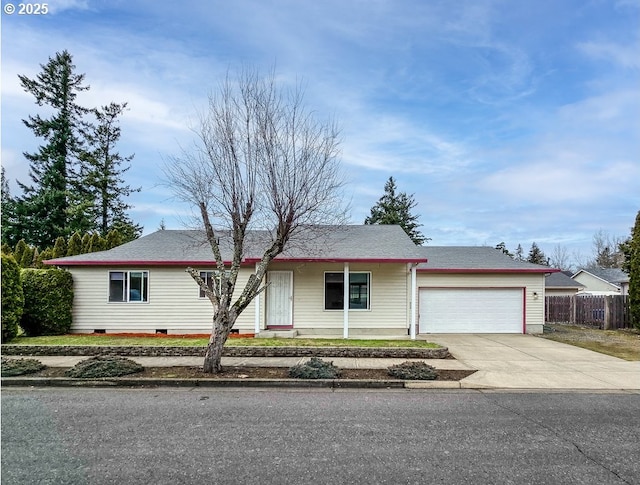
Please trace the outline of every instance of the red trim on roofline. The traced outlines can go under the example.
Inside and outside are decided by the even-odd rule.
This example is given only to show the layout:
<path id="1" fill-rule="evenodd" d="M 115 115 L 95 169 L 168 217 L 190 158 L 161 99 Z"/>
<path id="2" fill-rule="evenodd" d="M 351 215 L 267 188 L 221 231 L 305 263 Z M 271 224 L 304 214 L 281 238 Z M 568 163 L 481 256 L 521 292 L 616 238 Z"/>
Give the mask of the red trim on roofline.
<path id="1" fill-rule="evenodd" d="M 396 258 L 275 258 L 271 263 L 288 262 L 292 262 L 296 263 L 301 262 L 309 262 L 316 263 L 314 262 L 337 263 L 371 263 L 426 263 L 428 259 L 424 258 L 418 259 Z M 243 262 L 254 264 L 260 262 L 261 258 L 248 258 Z"/>
<path id="2" fill-rule="evenodd" d="M 66 261 L 47 260 L 42 263 L 53 266 L 155 266 L 186 266 L 211 267 L 216 265 L 215 261 L 155 261 L 133 260 L 101 261 L 90 261 L 84 260 Z M 393 259 L 371 258 L 356 259 L 336 258 L 275 258 L 272 263 L 288 262 L 337 263 L 342 263 L 346 262 L 353 263 L 426 263 L 427 259 L 414 260 L 416 259 Z M 241 262 L 241 266 L 249 266 L 261 261 L 261 258 L 247 258 Z M 230 260 L 223 263 L 227 266 L 231 265 Z"/>
<path id="3" fill-rule="evenodd" d="M 418 268 L 416 272 L 425 273 L 549 273 L 560 272 L 561 270 L 552 268 L 544 269 L 528 269 L 524 268 L 520 269 L 515 268 L 493 269 L 483 268 L 479 269 L 463 268 Z"/>
<path id="4" fill-rule="evenodd" d="M 43 261 L 44 264 L 55 266 L 140 266 L 203 266 L 212 267 L 216 265 L 216 261 L 155 261 L 133 260 L 101 261 L 86 261 L 88 260 L 66 261 L 57 262 L 54 260 L 49 260 L 47 261 Z M 232 263 L 225 260 L 224 265 L 229 265 Z"/>

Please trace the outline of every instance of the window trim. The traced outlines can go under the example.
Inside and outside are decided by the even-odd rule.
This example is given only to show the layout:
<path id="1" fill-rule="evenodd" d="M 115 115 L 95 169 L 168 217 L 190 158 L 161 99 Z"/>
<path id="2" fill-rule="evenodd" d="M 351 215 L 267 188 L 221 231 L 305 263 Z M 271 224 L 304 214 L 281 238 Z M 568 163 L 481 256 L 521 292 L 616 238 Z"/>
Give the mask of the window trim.
<path id="1" fill-rule="evenodd" d="M 150 274 L 149 270 L 137 270 L 109 270 L 107 274 L 107 304 L 148 304 L 150 300 Z M 112 280 L 111 275 L 114 273 L 119 273 L 124 275 L 123 299 L 126 294 L 126 299 L 120 300 L 111 300 L 111 284 Z M 131 273 L 138 273 L 142 274 L 142 294 L 140 300 L 130 300 L 131 295 L 130 291 L 131 283 Z M 142 298 L 146 295 L 146 300 Z M 146 288 L 145 285 L 145 280 L 146 282 Z"/>
<path id="2" fill-rule="evenodd" d="M 372 271 L 349 271 L 349 280 L 353 274 L 367 274 L 367 308 L 348 308 L 349 311 L 362 312 L 371 311 L 371 301 Z M 342 308 L 326 308 L 326 274 L 338 274 L 342 275 L 344 286 L 344 271 L 324 271 L 323 276 L 323 303 L 322 301 L 323 311 L 332 312 L 344 312 L 344 301 Z"/>
<path id="3" fill-rule="evenodd" d="M 211 279 L 218 282 L 218 286 L 220 283 L 220 277 L 221 271 L 217 270 L 198 270 L 199 276 L 203 279 L 208 283 L 209 273 L 215 276 Z M 203 299 L 207 300 L 207 297 L 202 288 L 198 284 L 198 299 Z M 230 275 L 230 271 L 224 271 L 229 275 Z M 202 275 L 205 274 L 205 277 Z"/>

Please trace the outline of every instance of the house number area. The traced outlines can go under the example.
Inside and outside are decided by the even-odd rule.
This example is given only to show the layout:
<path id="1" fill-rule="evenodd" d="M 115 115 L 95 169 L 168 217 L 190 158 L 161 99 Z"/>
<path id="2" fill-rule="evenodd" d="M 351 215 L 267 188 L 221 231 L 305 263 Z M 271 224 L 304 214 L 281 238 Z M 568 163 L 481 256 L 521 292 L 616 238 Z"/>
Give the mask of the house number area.
<path id="1" fill-rule="evenodd" d="M 17 6 L 11 3 L 4 4 L 3 10 L 5 14 L 10 15 L 14 14 L 21 15 L 45 15 L 49 13 L 49 7 L 47 3 L 21 3 L 17 4 Z"/>

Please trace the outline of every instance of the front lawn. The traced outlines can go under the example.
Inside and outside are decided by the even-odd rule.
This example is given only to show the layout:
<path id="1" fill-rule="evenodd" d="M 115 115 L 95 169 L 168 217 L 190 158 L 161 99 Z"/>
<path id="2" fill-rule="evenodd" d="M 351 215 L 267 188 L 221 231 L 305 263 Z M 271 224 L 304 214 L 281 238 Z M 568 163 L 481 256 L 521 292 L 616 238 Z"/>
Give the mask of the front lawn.
<path id="1" fill-rule="evenodd" d="M 545 331 L 542 337 L 552 340 L 572 345 L 602 353 L 630 361 L 640 361 L 640 333 L 636 330 L 632 329 L 616 330 L 600 330 L 596 328 L 561 324 L 553 324 L 549 325 L 545 325 Z"/>
<path id="2" fill-rule="evenodd" d="M 160 337 L 151 336 L 146 337 L 113 336 L 105 335 L 75 335 L 32 337 L 19 337 L 11 341 L 10 344 L 27 345 L 93 346 L 205 346 L 209 343 L 207 338 L 193 338 L 176 336 Z M 234 346 L 291 347 L 365 347 L 374 348 L 383 347 L 406 348 L 441 348 L 437 344 L 423 340 L 386 340 L 360 339 L 284 338 L 248 338 L 229 338 L 225 345 L 229 347 Z"/>

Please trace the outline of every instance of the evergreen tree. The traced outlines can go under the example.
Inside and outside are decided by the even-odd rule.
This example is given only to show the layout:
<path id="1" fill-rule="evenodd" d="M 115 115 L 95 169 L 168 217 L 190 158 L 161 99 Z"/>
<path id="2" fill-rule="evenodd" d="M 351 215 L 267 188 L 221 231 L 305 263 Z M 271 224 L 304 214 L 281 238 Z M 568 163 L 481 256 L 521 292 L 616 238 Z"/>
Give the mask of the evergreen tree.
<path id="1" fill-rule="evenodd" d="M 82 245 L 83 247 L 82 238 L 79 232 L 75 231 L 69 240 L 67 248 L 66 256 L 73 256 L 77 255 L 82 254 Z"/>
<path id="2" fill-rule="evenodd" d="M 89 233 L 85 233 L 83 237 L 82 238 L 82 249 L 80 253 L 81 254 L 89 253 L 90 251 L 91 240 L 91 236 Z"/>
<path id="3" fill-rule="evenodd" d="M 18 211 L 23 208 L 17 206 L 16 202 L 11 196 L 8 180 L 5 175 L 5 168 L 1 167 L 1 219 L 0 223 L 1 231 L 1 238 L 2 242 L 14 247 L 22 237 L 24 227 L 19 222 Z"/>
<path id="4" fill-rule="evenodd" d="M 106 240 L 97 233 L 93 233 L 90 239 L 89 250 L 88 252 L 94 252 L 103 251 L 106 246 Z"/>
<path id="5" fill-rule="evenodd" d="M 533 242 L 528 256 L 527 261 L 534 264 L 547 265 L 548 261 L 544 253 L 538 246 L 535 242 Z"/>
<path id="6" fill-rule="evenodd" d="M 34 96 L 38 105 L 49 107 L 53 113 L 50 118 L 43 118 L 39 115 L 29 117 L 22 122 L 38 137 L 44 139 L 45 144 L 40 146 L 36 153 L 23 153 L 30 165 L 30 177 L 33 185 L 18 183 L 25 195 L 17 199 L 16 217 L 27 242 L 42 248 L 52 245 L 58 236 L 67 236 L 69 232 L 69 214 L 73 212 L 69 201 L 78 154 L 82 144 L 81 133 L 85 127 L 82 118 L 88 111 L 76 103 L 77 94 L 90 88 L 84 85 L 84 74 L 76 74 L 71 55 L 66 50 L 49 59 L 35 79 L 31 79 L 23 75 L 18 76 L 23 89 Z"/>
<path id="7" fill-rule="evenodd" d="M 522 247 L 519 243 L 516 249 L 514 259 L 517 261 L 524 261 L 524 252 Z"/>
<path id="8" fill-rule="evenodd" d="M 46 248 L 45 250 L 40 253 L 38 258 L 40 263 L 38 267 L 43 267 L 45 266 L 41 263 L 44 261 L 51 259 L 53 259 L 53 255 L 52 250 L 51 248 Z"/>
<path id="9" fill-rule="evenodd" d="M 630 248 L 629 269 L 630 280 L 629 281 L 629 299 L 631 319 L 632 324 L 640 331 L 640 211 L 638 211 L 629 244 Z"/>
<path id="10" fill-rule="evenodd" d="M 65 256 L 67 251 L 67 245 L 66 240 L 62 237 L 58 237 L 55 242 L 55 244 L 52 251 L 53 258 L 60 258 Z"/>
<path id="11" fill-rule="evenodd" d="M 417 229 L 422 225 L 417 222 L 419 216 L 411 214 L 411 210 L 417 205 L 413 195 L 408 195 L 403 192 L 396 194 L 396 184 L 394 178 L 390 177 L 386 183 L 384 189 L 385 193 L 371 209 L 371 214 L 364 221 L 365 224 L 395 224 L 400 225 L 415 244 L 420 245 L 431 239 L 426 237 Z"/>
<path id="12" fill-rule="evenodd" d="M 504 254 L 507 255 L 512 258 L 514 257 L 514 255 L 510 253 L 508 249 L 506 248 L 506 244 L 503 242 L 501 242 L 494 248 L 500 251 Z"/>
<path id="13" fill-rule="evenodd" d="M 34 260 L 34 256 L 35 250 L 34 246 L 26 245 L 21 257 L 19 264 L 22 268 L 28 268 L 32 267 Z"/>
<path id="14" fill-rule="evenodd" d="M 122 157 L 116 150 L 116 145 L 121 135 L 118 117 L 126 110 L 127 103 L 120 104 L 112 103 L 99 109 L 92 110 L 97 122 L 87 135 L 89 150 L 83 152 L 82 157 L 84 163 L 83 182 L 84 187 L 93 203 L 91 210 L 95 219 L 95 227 L 103 237 L 118 224 L 125 224 L 134 225 L 125 212 L 132 207 L 125 203 L 123 199 L 133 193 L 142 190 L 138 188 L 132 188 L 124 182 L 123 175 L 131 166 L 127 164 L 132 160 L 133 156 Z"/>
<path id="15" fill-rule="evenodd" d="M 20 239 L 22 240 L 19 240 L 15 247 L 13 251 L 13 255 L 15 260 L 20 265 L 24 253 L 27 248 L 27 245 L 24 239 Z"/>
<path id="16" fill-rule="evenodd" d="M 115 247 L 120 246 L 123 242 L 122 237 L 118 230 L 113 229 L 107 234 L 106 241 L 106 245 L 105 249 L 111 249 Z"/>

